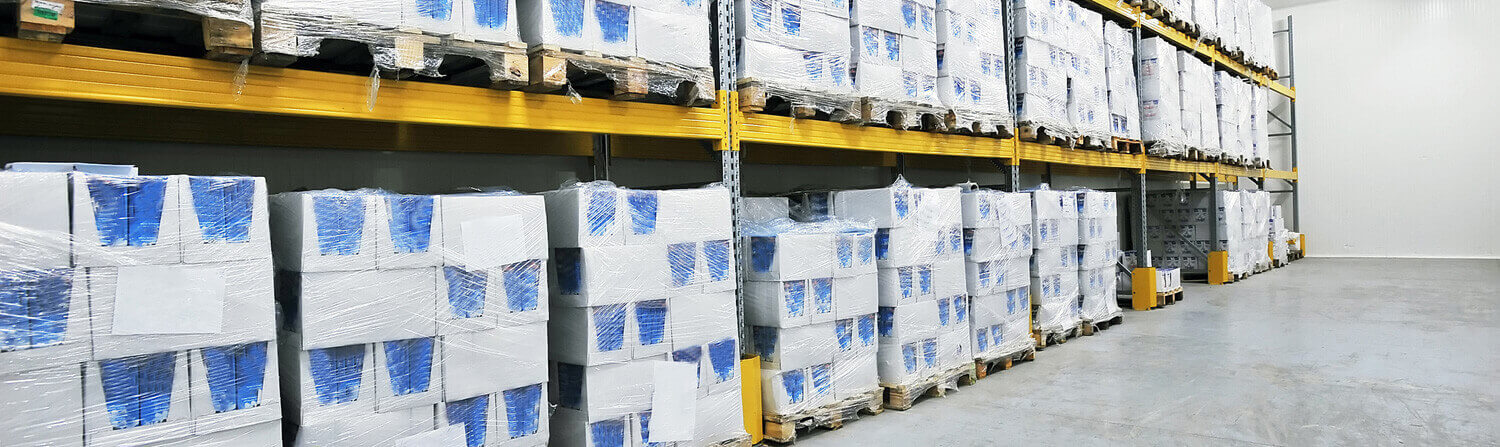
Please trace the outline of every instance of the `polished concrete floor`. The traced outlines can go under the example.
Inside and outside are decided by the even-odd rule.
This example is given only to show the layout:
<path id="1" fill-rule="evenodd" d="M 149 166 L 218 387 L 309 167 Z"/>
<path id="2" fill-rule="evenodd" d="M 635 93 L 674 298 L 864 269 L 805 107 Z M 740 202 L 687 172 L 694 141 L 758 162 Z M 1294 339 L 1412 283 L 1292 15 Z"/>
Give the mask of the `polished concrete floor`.
<path id="1" fill-rule="evenodd" d="M 1125 313 L 1125 324 L 1039 352 L 1036 361 L 1024 363 L 941 398 L 927 398 L 905 412 L 891 411 L 851 423 L 836 431 L 818 431 L 797 441 L 799 446 L 1180 445 L 1500 445 L 1500 260 L 1414 260 L 1309 258 L 1229 286 L 1186 285 L 1186 301 L 1162 310 Z"/>

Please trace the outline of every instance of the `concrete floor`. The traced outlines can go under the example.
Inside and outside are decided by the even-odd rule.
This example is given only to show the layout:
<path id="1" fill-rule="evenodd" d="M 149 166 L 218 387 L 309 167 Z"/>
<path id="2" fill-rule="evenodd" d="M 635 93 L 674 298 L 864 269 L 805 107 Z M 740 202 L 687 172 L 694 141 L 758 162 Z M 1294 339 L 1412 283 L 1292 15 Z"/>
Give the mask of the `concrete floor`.
<path id="1" fill-rule="evenodd" d="M 927 398 L 905 412 L 892 411 L 852 423 L 837 431 L 819 430 L 798 440 L 798 446 L 1179 445 L 1500 445 L 1500 260 L 1411 260 L 1310 258 L 1230 286 L 1185 285 L 1185 301 L 1162 310 L 1125 313 L 1125 324 L 1042 351 L 1034 362 L 1023 363 L 942 398 Z"/>

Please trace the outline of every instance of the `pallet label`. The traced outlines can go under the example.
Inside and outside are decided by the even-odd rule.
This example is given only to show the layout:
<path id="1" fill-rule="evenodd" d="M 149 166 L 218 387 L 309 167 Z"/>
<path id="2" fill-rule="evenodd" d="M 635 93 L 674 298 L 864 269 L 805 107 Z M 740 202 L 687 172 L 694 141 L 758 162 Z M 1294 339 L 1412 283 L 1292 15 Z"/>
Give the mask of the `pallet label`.
<path id="1" fill-rule="evenodd" d="M 57 20 L 61 15 L 65 7 L 63 3 L 45 0 L 32 0 L 32 14 L 37 17 L 49 20 Z"/>

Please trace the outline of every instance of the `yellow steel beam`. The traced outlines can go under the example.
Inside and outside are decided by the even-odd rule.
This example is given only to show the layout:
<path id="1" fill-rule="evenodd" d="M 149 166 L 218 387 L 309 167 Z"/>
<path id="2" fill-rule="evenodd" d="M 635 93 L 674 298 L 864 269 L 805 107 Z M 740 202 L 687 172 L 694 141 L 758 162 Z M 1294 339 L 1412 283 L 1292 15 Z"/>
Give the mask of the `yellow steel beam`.
<path id="1" fill-rule="evenodd" d="M 1027 142 L 1018 142 L 1018 158 L 1027 161 L 1112 168 L 1122 168 L 1139 169 L 1142 165 L 1142 155 L 1136 155 L 1078 149 L 1073 149 Z"/>
<path id="2" fill-rule="evenodd" d="M 1263 178 L 1275 178 L 1295 181 L 1298 180 L 1298 173 L 1295 171 L 1283 171 L 1264 169 L 1262 175 Z"/>
<path id="3" fill-rule="evenodd" d="M 423 124 L 432 124 L 721 140 L 726 137 L 726 108 L 697 108 L 547 95 L 407 81 L 381 80 L 372 108 L 370 77 L 255 66 L 250 66 L 241 79 L 238 65 L 191 58 L 0 38 L 0 95 L 5 95 L 140 105 Z"/>
<path id="4" fill-rule="evenodd" d="M 735 118 L 735 133 L 741 143 L 757 143 L 778 145 L 918 154 L 1003 158 L 1014 157 L 1014 151 L 1009 140 L 873 127 L 751 113 Z"/>

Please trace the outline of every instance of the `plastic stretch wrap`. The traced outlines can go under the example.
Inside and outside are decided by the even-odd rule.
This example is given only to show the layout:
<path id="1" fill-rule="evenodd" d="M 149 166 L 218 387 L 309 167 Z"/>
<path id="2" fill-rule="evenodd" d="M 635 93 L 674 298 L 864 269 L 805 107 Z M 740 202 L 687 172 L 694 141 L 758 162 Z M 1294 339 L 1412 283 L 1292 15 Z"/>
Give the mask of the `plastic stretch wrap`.
<path id="1" fill-rule="evenodd" d="M 1162 267 L 1174 267 L 1190 272 L 1207 272 L 1207 257 L 1213 246 L 1210 241 L 1211 212 L 1218 213 L 1220 245 L 1228 251 L 1230 272 L 1237 274 L 1249 273 L 1257 263 L 1268 262 L 1267 251 L 1270 217 L 1269 193 L 1261 191 L 1218 191 L 1218 210 L 1208 210 L 1208 191 L 1181 190 L 1148 193 L 1148 209 L 1154 210 L 1160 218 L 1160 224 L 1149 226 L 1147 234 L 1153 257 L 1153 263 Z"/>
<path id="2" fill-rule="evenodd" d="M 1253 142 L 1242 138 L 1247 133 L 1246 128 L 1253 127 L 1252 119 L 1254 103 L 1250 84 L 1241 78 L 1224 71 L 1216 71 L 1214 74 L 1218 121 L 1217 128 L 1223 155 L 1230 157 L 1241 157 L 1253 152 Z"/>
<path id="3" fill-rule="evenodd" d="M 1269 66 L 1275 64 L 1272 10 L 1267 4 L 1260 0 L 1250 0 L 1248 4 L 1249 10 L 1249 16 L 1250 48 L 1246 50 L 1248 60 L 1252 63 Z"/>
<path id="4" fill-rule="evenodd" d="M 1267 87 L 1253 86 L 1251 90 L 1249 125 L 1241 127 L 1242 131 L 1247 127 L 1249 131 L 1242 134 L 1241 138 L 1247 141 L 1252 141 L 1249 159 L 1256 161 L 1269 162 L 1270 147 L 1269 136 L 1269 130 L 1271 125 L 1269 91 Z"/>
<path id="5" fill-rule="evenodd" d="M 1080 206 L 1079 195 L 1076 191 L 1051 190 L 1048 185 L 1044 184 L 1031 191 L 1033 206 L 1035 250 L 1031 259 L 1031 279 L 1030 290 L 1036 309 L 1036 329 L 1044 331 L 1063 330 L 1077 325 L 1080 317 L 1079 307 L 1078 266 L 1079 221 L 1081 215 L 1093 215 L 1094 207 Z"/>
<path id="6" fill-rule="evenodd" d="M 1074 135 L 1073 127 L 1067 113 L 1068 83 L 1067 67 L 1071 64 L 1071 55 L 1058 45 L 1037 39 L 1017 38 L 1014 44 L 1014 56 L 1011 76 L 1015 84 L 1016 109 L 1015 118 L 1018 124 L 1029 124 L 1035 128 L 1045 129 L 1049 135 L 1062 137 Z"/>
<path id="7" fill-rule="evenodd" d="M 1245 19 L 1236 16 L 1235 0 L 1216 0 L 1213 4 L 1215 5 L 1216 21 L 1216 26 L 1222 49 L 1231 50 L 1241 47 L 1241 37 L 1239 33 L 1239 22 Z"/>
<path id="8" fill-rule="evenodd" d="M 461 55 L 479 59 L 492 67 L 503 67 L 505 54 L 466 44 L 470 42 L 506 43 L 519 41 L 515 0 L 468 0 L 446 1 L 422 0 L 256 0 L 255 5 L 258 21 L 258 43 L 262 51 L 299 57 L 316 56 L 323 41 L 329 39 L 351 41 L 368 45 L 376 67 L 386 71 L 402 69 L 413 70 L 428 76 L 443 76 L 438 69 L 445 55 Z"/>
<path id="9" fill-rule="evenodd" d="M 824 112 L 830 112 L 837 108 L 848 109 L 853 99 L 853 80 L 850 75 L 849 8 L 845 1 L 790 0 L 735 0 L 735 15 L 739 63 L 737 76 L 740 81 L 756 80 L 768 94 L 791 100 L 794 105 L 812 107 Z"/>
<path id="10" fill-rule="evenodd" d="M 886 123 L 887 112 L 896 109 L 926 113 L 938 113 L 941 102 L 938 96 L 937 19 L 935 0 L 856 0 L 851 2 L 849 38 L 851 50 L 850 68 L 856 95 L 867 99 L 866 104 L 871 109 L 868 117 L 875 123 Z"/>
<path id="11" fill-rule="evenodd" d="M 744 436 L 739 398 L 739 346 L 735 298 L 737 280 L 729 192 L 721 186 L 673 190 L 643 190 L 622 188 L 608 182 L 575 183 L 544 193 L 548 238 L 553 253 L 549 276 L 553 319 L 549 323 L 551 400 L 557 407 L 550 425 L 552 445 L 590 445 L 711 444 Z"/>
<path id="12" fill-rule="evenodd" d="M 281 413 L 275 358 L 266 354 L 276 336 L 265 180 L 257 177 L 140 176 L 131 166 L 54 163 L 17 163 L 0 175 L 0 299 L 0 407 L 0 437 L 7 445 L 66 446 L 176 443 L 197 444 L 279 445 L 279 437 L 256 436 L 250 425 L 279 433 Z"/>
<path id="13" fill-rule="evenodd" d="M 1004 10 L 1003 0 L 940 0 L 937 5 L 937 31 L 938 69 L 937 88 L 941 103 L 958 117 L 960 126 L 976 121 L 988 129 L 998 125 L 1011 127 L 1013 119 L 1008 102 L 1009 91 L 1006 76 L 1009 70 L 1005 63 Z"/>
<path id="14" fill-rule="evenodd" d="M 1106 85 L 1110 116 L 1110 131 L 1112 136 L 1122 138 L 1136 140 L 1141 139 L 1141 111 L 1135 73 L 1135 44 L 1132 32 L 1111 20 L 1106 20 L 1103 24 L 1104 29 Z"/>
<path id="15" fill-rule="evenodd" d="M 1034 341 L 1031 337 L 1031 300 L 1029 288 L 1025 286 L 990 295 L 974 296 L 971 316 L 972 350 L 976 358 L 987 359 L 1015 353 L 1030 346 Z"/>
<path id="16" fill-rule="evenodd" d="M 975 359 L 988 359 L 1017 352 L 1030 344 L 1031 303 L 1029 290 L 1030 262 L 1033 248 L 1032 239 L 1033 207 L 1031 194 L 1003 192 L 985 189 L 966 189 L 962 197 L 965 237 L 967 294 L 971 298 L 967 349 Z"/>
<path id="17" fill-rule="evenodd" d="M 1110 116 L 1107 96 L 1106 75 L 1106 51 L 1103 33 L 1103 18 L 1099 13 L 1082 8 L 1069 1 L 1066 8 L 1069 39 L 1068 51 L 1071 55 L 1068 70 L 1068 117 L 1079 136 L 1089 137 L 1102 144 L 1108 142 L 1110 135 Z"/>
<path id="18" fill-rule="evenodd" d="M 131 7 L 154 8 L 161 8 L 181 11 L 204 17 L 209 17 L 233 21 L 249 25 L 254 23 L 254 13 L 249 1 L 233 0 L 87 0 L 83 3 Z M 71 11 L 67 14 L 72 15 Z"/>
<path id="19" fill-rule="evenodd" d="M 1189 21 L 1197 25 L 1202 40 L 1212 40 L 1220 37 L 1220 27 L 1218 23 L 1218 17 L 1217 0 L 1192 0 L 1192 7 Z"/>
<path id="20" fill-rule="evenodd" d="M 1142 38 L 1137 52 L 1140 98 L 1142 140 L 1146 143 L 1148 152 L 1154 155 L 1183 155 L 1189 142 L 1184 128 L 1179 77 L 1177 50 L 1173 44 L 1160 37 Z"/>
<path id="21" fill-rule="evenodd" d="M 545 265 L 549 257 L 543 197 L 507 192 L 440 195 L 403 195 L 377 190 L 324 190 L 276 194 L 271 199 L 272 241 L 277 267 L 277 296 L 283 316 L 278 355 L 288 424 L 298 445 L 382 445 L 431 442 L 452 442 L 472 446 L 544 446 L 549 438 L 546 403 L 549 307 Z"/>
<path id="22" fill-rule="evenodd" d="M 786 197 L 742 197 L 741 221 L 752 224 L 780 219 L 786 219 L 791 217 L 791 209 L 790 200 Z"/>
<path id="23" fill-rule="evenodd" d="M 788 328 L 874 313 L 878 299 L 875 251 L 875 232 L 871 228 L 851 222 L 834 219 L 813 223 L 799 223 L 783 218 L 749 225 L 743 242 L 750 247 L 751 257 L 746 269 L 749 281 L 745 284 L 746 321 L 750 324 Z"/>
<path id="24" fill-rule="evenodd" d="M 1191 130 L 1188 135 L 1189 146 L 1195 147 L 1210 155 L 1221 154 L 1220 140 L 1216 107 L 1214 72 L 1212 66 L 1185 52 L 1179 52 L 1180 81 L 1182 85 L 1182 106 L 1184 110 L 1184 127 Z M 1196 123 L 1196 129 L 1188 123 Z"/>

